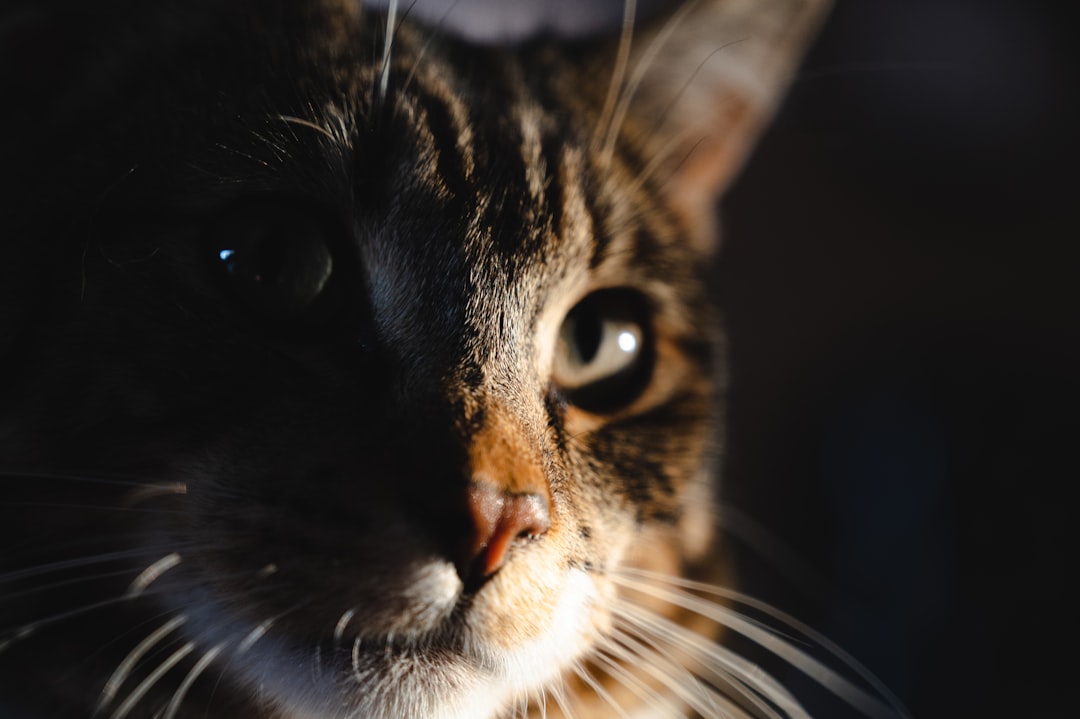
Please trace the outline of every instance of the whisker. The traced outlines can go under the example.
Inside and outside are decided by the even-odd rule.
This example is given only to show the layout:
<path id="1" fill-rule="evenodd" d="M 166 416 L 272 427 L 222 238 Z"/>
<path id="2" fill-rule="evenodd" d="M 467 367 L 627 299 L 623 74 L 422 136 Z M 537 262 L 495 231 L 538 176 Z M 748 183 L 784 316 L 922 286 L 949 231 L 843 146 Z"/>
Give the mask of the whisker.
<path id="1" fill-rule="evenodd" d="M 356 610 L 355 608 L 350 608 L 343 613 L 336 624 L 334 629 L 333 636 L 336 644 L 340 641 L 348 624 L 355 614 Z"/>
<path id="2" fill-rule="evenodd" d="M 91 511 L 114 512 L 127 512 L 153 514 L 186 515 L 186 511 L 159 509 L 150 509 L 125 506 L 78 504 L 55 502 L 9 501 L 0 502 L 0 507 L 21 507 L 51 509 L 72 509 L 80 512 Z"/>
<path id="3" fill-rule="evenodd" d="M 336 142 L 337 140 L 332 132 L 312 121 L 290 115 L 277 114 L 273 118 L 289 124 L 300 126 L 313 130 L 324 136 L 332 142 Z"/>
<path id="4" fill-rule="evenodd" d="M 612 579 L 622 586 L 670 603 L 716 622 L 744 636 L 795 667 L 850 705 L 868 716 L 879 717 L 908 716 L 898 707 L 883 703 L 823 663 L 784 639 L 771 630 L 763 628 L 753 621 L 732 610 L 684 591 L 665 589 L 640 581 L 632 579 L 626 574 L 617 577 L 612 573 Z"/>
<path id="5" fill-rule="evenodd" d="M 187 614 L 179 614 L 152 632 L 135 646 L 120 663 L 107 681 L 99 697 L 94 715 L 98 715 L 114 700 L 120 688 L 131 672 L 135 665 L 145 654 L 165 637 L 187 621 Z"/>
<path id="6" fill-rule="evenodd" d="M 567 697 L 564 683 L 561 679 L 558 683 L 551 685 L 550 690 L 552 699 L 563 715 L 564 719 L 577 719 L 572 709 L 571 703 Z M 578 671 L 579 667 L 575 665 L 575 673 Z"/>
<path id="7" fill-rule="evenodd" d="M 239 655 L 247 652 L 257 641 L 263 637 L 278 619 L 280 617 L 276 616 L 263 621 L 251 630 L 239 643 L 236 650 L 236 654 Z"/>
<path id="8" fill-rule="evenodd" d="M 122 479 L 121 475 L 111 476 L 90 476 L 57 472 L 9 470 L 0 470 L 0 479 L 25 480 L 29 479 L 38 480 L 54 480 L 60 482 L 67 482 L 121 486 L 138 486 L 144 483 L 135 479 Z"/>
<path id="9" fill-rule="evenodd" d="M 39 575 L 71 569 L 146 556 L 151 553 L 151 549 L 144 547 L 140 548 L 110 552 L 41 564 L 19 570 L 14 570 L 0 575 L 0 583 L 14 582 Z"/>
<path id="10" fill-rule="evenodd" d="M 227 643 L 222 642 L 209 649 L 196 663 L 182 681 L 165 710 L 162 719 L 173 719 L 191 686 L 194 682 L 214 660 L 221 652 Z"/>
<path id="11" fill-rule="evenodd" d="M 624 77 L 628 66 L 636 13 L 636 0 L 624 0 L 622 26 L 610 83 L 603 107 L 595 129 L 593 143 L 594 147 L 604 147 L 599 144 L 601 135 L 606 138 L 611 132 L 610 124 L 622 87 Z"/>
<path id="12" fill-rule="evenodd" d="M 90 603 L 76 609 L 58 613 L 42 619 L 29 622 L 15 629 L 1 630 L 0 634 L 11 634 L 8 638 L 0 642 L 0 654 L 16 642 L 31 636 L 40 629 L 77 616 L 126 601 L 130 601 L 129 597 L 122 595 L 108 599 Z M 155 593 L 152 591 L 143 596 Z"/>
<path id="13" fill-rule="evenodd" d="M 654 614 L 645 609 L 628 604 L 617 607 L 623 622 L 629 622 L 637 632 L 648 634 L 658 642 L 666 642 L 672 646 L 688 652 L 694 661 L 702 665 L 703 669 L 736 694 L 748 699 L 760 710 L 769 711 L 754 694 L 747 694 L 748 690 L 756 693 L 784 711 L 789 716 L 798 719 L 808 719 L 805 712 L 794 697 L 778 682 L 756 665 L 723 646 L 710 641 L 677 623 Z"/>
<path id="14" fill-rule="evenodd" d="M 665 697 L 629 671 L 607 654 L 611 641 L 605 641 L 598 644 L 598 652 L 591 658 L 596 662 L 611 676 L 636 695 L 643 701 L 659 711 L 659 716 L 677 716 L 681 713 L 678 707 L 673 704 Z"/>
<path id="15" fill-rule="evenodd" d="M 652 581 L 661 581 L 669 585 L 713 595 L 748 606 L 800 633 L 835 657 L 876 690 L 891 706 L 900 717 L 909 717 L 908 711 L 888 687 L 857 659 L 825 635 L 787 613 L 765 602 L 730 588 L 696 581 L 632 567 L 619 568 L 618 573 L 633 575 Z"/>
<path id="16" fill-rule="evenodd" d="M 187 486 L 185 482 L 179 481 L 171 482 L 160 482 L 148 484 L 133 490 L 127 494 L 123 501 L 124 506 L 130 507 L 160 496 L 181 495 L 187 495 Z"/>
<path id="17" fill-rule="evenodd" d="M 738 707 L 725 697 L 712 695 L 708 686 L 704 684 L 688 670 L 676 662 L 671 661 L 664 652 L 646 645 L 628 632 L 616 631 L 611 635 L 617 645 L 623 645 L 619 657 L 629 664 L 640 666 L 660 682 L 675 692 L 677 696 L 695 711 L 705 717 L 723 716 L 723 712 L 716 704 L 717 700 L 726 705 L 729 711 Z M 735 686 L 735 692 L 751 703 L 770 719 L 783 719 L 750 692 Z M 608 650 L 614 653 L 613 647 Z"/>
<path id="18" fill-rule="evenodd" d="M 184 658 L 194 650 L 195 642 L 189 641 L 174 652 L 143 680 L 121 705 L 110 715 L 109 719 L 124 719 L 145 695 L 162 677 Z"/>
<path id="19" fill-rule="evenodd" d="M 379 98 L 380 102 L 385 102 L 388 86 L 389 79 L 390 61 L 398 4 L 398 0 L 390 0 L 387 18 L 383 52 L 381 64 L 379 90 Z"/>
<path id="20" fill-rule="evenodd" d="M 82 576 L 35 586 L 15 592 L 5 594 L 0 597 L 0 603 L 7 602 L 23 597 L 45 592 L 62 587 L 131 574 L 131 569 L 124 569 Z"/>
<path id="21" fill-rule="evenodd" d="M 149 585 L 170 569 L 181 563 L 181 555 L 175 551 L 158 560 L 142 571 L 131 584 L 126 593 L 127 598 L 135 598 L 141 595 Z"/>
<path id="22" fill-rule="evenodd" d="M 432 27 L 427 38 L 416 55 L 409 72 L 403 84 L 403 92 L 409 88 L 421 63 L 424 59 L 427 52 L 451 13 L 457 8 L 460 0 L 453 0 L 442 14 L 440 18 Z"/>
<path id="23" fill-rule="evenodd" d="M 643 52 L 613 112 L 601 154 L 609 163 L 617 140 L 618 135 L 636 93 L 647 72 L 673 33 L 682 23 L 699 0 L 688 0 L 671 16 Z"/>
<path id="24" fill-rule="evenodd" d="M 600 682 L 593 677 L 584 666 L 576 665 L 574 669 L 575 674 L 592 689 L 603 702 L 612 707 L 619 716 L 623 719 L 631 719 L 624 709 L 618 702 L 603 686 Z"/>

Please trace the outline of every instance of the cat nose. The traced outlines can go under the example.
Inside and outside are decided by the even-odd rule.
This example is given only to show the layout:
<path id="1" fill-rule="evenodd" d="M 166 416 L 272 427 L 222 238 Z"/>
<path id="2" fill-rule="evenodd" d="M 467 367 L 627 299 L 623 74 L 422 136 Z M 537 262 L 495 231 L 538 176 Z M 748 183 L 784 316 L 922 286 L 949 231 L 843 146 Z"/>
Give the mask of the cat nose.
<path id="1" fill-rule="evenodd" d="M 512 544 L 537 539 L 549 530 L 551 524 L 547 497 L 533 493 L 515 493 L 475 481 L 466 491 L 466 504 L 472 527 L 472 534 L 457 565 L 459 575 L 466 585 L 477 586 L 503 567 Z"/>

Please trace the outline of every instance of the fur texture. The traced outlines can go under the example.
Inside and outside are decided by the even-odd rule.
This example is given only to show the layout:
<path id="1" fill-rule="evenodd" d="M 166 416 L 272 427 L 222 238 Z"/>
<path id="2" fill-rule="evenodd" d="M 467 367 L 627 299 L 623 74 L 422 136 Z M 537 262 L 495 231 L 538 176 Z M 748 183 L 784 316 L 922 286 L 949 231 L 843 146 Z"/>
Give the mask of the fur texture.
<path id="1" fill-rule="evenodd" d="M 798 716 L 787 693 L 712 641 L 720 624 L 754 630 L 690 582 L 723 580 L 711 535 L 710 487 L 718 448 L 724 351 L 704 279 L 716 244 L 714 205 L 770 113 L 823 9 L 810 0 L 702 0 L 670 8 L 620 37 L 520 38 L 515 46 L 474 45 L 442 32 L 428 11 L 417 24 L 397 3 L 366 12 L 353 2 L 131 4 L 108 14 L 76 4 L 8 11 L 3 90 L 13 110 L 3 142 L 6 167 L 21 183 L 3 200 L 6 250 L 0 417 L 0 470 L 7 500 L 0 508 L 0 716 L 484 718 L 523 712 L 572 716 L 705 715 L 763 702 Z"/>

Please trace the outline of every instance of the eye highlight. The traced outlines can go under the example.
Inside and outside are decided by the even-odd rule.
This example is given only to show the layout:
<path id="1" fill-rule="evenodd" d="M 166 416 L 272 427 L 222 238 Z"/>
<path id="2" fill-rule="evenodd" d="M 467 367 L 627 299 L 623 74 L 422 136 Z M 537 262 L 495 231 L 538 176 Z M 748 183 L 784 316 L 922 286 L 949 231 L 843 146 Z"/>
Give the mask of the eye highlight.
<path id="1" fill-rule="evenodd" d="M 651 376 L 653 360 L 652 340 L 644 298 L 630 290 L 603 290 L 587 296 L 568 313 L 559 330 L 553 362 L 552 377 L 555 386 L 568 401 L 590 412 L 612 412 L 634 401 L 645 388 Z"/>
<path id="2" fill-rule="evenodd" d="M 334 265 L 327 225 L 313 208 L 295 206 L 279 199 L 262 199 L 240 205 L 215 218 L 206 229 L 204 251 L 212 270 L 231 293 L 250 308 L 273 319 L 290 319 L 302 313 L 323 295 L 334 271 Z"/>

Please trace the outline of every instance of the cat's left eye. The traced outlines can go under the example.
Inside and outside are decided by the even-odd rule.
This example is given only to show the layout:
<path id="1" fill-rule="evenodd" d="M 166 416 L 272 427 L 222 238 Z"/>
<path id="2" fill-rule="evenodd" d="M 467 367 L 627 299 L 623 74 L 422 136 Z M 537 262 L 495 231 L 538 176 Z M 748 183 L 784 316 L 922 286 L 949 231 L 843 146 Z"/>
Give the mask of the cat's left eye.
<path id="1" fill-rule="evenodd" d="M 211 267 L 232 294 L 252 309 L 278 319 L 290 319 L 300 314 L 317 300 L 325 291 L 334 268 L 327 227 L 311 209 L 272 200 L 243 204 L 216 218 L 208 228 L 204 250 Z"/>
<path id="2" fill-rule="evenodd" d="M 643 300 L 632 292 L 618 290 L 606 290 L 590 294 L 570 311 L 563 322 L 557 339 L 552 374 L 555 386 L 572 403 L 592 412 L 609 412 L 631 403 L 643 390 L 651 374 L 652 356 L 651 339 Z"/>

